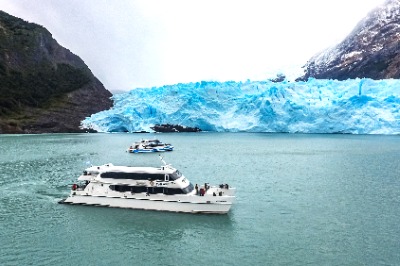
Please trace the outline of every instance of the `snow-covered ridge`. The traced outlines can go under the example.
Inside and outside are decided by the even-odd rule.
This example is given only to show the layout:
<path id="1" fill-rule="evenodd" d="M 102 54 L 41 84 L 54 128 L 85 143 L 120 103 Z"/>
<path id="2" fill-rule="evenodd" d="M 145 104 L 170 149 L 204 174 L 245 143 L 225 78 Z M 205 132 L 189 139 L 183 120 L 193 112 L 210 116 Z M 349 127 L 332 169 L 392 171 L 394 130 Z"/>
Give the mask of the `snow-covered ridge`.
<path id="1" fill-rule="evenodd" d="M 373 10 L 362 20 L 357 25 L 354 29 L 342 42 L 315 55 L 309 60 L 305 66 L 305 75 L 299 79 L 306 80 L 310 77 L 320 78 L 318 79 L 330 78 L 343 80 L 349 78 L 361 78 L 366 77 L 375 79 L 394 78 L 398 78 L 400 74 L 398 63 L 400 59 L 399 53 L 400 31 L 400 0 L 388 0 Z"/>
<path id="2" fill-rule="evenodd" d="M 114 105 L 112 109 L 94 114 L 82 121 L 82 127 L 91 128 L 101 132 L 120 132 L 151 131 L 150 127 L 156 124 L 178 124 L 191 127 L 198 127 L 204 131 L 259 132 L 345 133 L 360 134 L 400 134 L 400 80 L 391 79 L 387 80 L 356 79 L 343 81 L 310 79 L 306 82 L 291 82 L 285 81 L 278 83 L 267 81 L 229 82 L 203 82 L 181 84 L 145 89 L 136 89 L 126 93 L 113 96 Z"/>
<path id="3" fill-rule="evenodd" d="M 349 45 L 359 42 L 359 51 L 349 51 L 349 53 L 356 53 L 360 54 L 370 49 L 373 50 L 381 50 L 382 46 L 378 47 L 371 45 L 375 40 L 376 36 L 382 31 L 384 27 L 389 27 L 399 28 L 399 25 L 392 21 L 397 21 L 400 16 L 400 0 L 389 0 L 373 10 L 357 25 L 346 41 L 335 47 L 332 47 L 321 53 L 314 56 L 310 61 L 314 61 L 318 65 L 327 65 L 331 63 L 339 57 L 348 57 L 347 53 L 342 56 L 343 50 L 347 50 Z"/>

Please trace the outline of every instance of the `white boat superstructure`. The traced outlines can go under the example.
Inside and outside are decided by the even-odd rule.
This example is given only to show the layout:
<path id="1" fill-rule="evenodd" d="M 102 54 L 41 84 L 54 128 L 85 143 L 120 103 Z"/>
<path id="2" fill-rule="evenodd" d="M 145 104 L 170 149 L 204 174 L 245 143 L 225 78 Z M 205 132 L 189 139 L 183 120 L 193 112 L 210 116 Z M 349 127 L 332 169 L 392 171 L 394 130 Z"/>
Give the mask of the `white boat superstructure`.
<path id="1" fill-rule="evenodd" d="M 133 153 L 139 153 L 158 152 L 173 151 L 174 147 L 170 144 L 161 142 L 160 140 L 156 139 L 142 139 L 141 141 L 137 142 L 136 142 L 127 149 L 128 152 Z"/>
<path id="2" fill-rule="evenodd" d="M 222 184 L 218 186 L 211 186 L 206 183 L 203 186 L 193 185 L 181 172 L 170 165 L 165 165 L 158 168 L 152 167 L 115 166 L 110 163 L 99 166 L 92 166 L 86 169 L 78 179 L 83 185 L 73 184 L 70 195 L 62 203 L 115 207 L 164 211 L 196 213 L 214 213 L 223 214 L 229 211 L 235 199 L 235 189 L 226 184 Z"/>

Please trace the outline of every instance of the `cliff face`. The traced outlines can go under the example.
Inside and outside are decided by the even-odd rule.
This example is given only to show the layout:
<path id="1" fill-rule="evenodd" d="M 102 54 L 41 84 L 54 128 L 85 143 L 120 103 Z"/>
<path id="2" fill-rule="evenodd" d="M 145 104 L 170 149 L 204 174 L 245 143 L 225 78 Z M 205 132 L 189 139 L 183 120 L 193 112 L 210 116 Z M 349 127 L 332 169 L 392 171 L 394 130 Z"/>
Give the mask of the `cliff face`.
<path id="1" fill-rule="evenodd" d="M 41 26 L 29 23 L 0 11 L 0 133 L 35 133 L 80 132 L 79 125 L 84 118 L 94 113 L 108 109 L 112 106 L 111 95 L 80 58 L 58 44 L 47 30 Z"/>
<path id="2" fill-rule="evenodd" d="M 355 28 L 344 41 L 336 46 L 316 55 L 309 60 L 305 66 L 305 75 L 299 80 L 306 80 L 311 77 L 322 79 L 333 79 L 344 80 L 350 78 L 368 78 L 377 79 L 400 78 L 400 0 L 387 0 L 384 4 L 371 11 Z"/>

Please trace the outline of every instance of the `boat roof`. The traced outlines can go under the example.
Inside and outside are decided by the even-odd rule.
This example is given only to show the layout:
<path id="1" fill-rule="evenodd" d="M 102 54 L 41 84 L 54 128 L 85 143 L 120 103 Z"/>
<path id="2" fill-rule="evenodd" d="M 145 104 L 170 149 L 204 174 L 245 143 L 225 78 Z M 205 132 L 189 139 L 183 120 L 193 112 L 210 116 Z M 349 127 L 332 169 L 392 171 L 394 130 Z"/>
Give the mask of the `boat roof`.
<path id="1" fill-rule="evenodd" d="M 142 139 L 142 140 L 134 142 L 134 144 L 145 143 L 150 143 L 152 142 L 161 143 L 163 142 L 158 139 Z"/>
<path id="2" fill-rule="evenodd" d="M 101 172 L 99 173 L 108 172 L 115 172 L 136 173 L 140 173 L 157 174 L 164 173 L 168 174 L 172 173 L 176 171 L 177 170 L 169 165 L 158 167 L 147 167 L 125 166 L 115 166 L 112 164 L 104 164 L 106 165 L 98 166 L 92 166 L 86 169 L 86 171 L 91 172 Z"/>

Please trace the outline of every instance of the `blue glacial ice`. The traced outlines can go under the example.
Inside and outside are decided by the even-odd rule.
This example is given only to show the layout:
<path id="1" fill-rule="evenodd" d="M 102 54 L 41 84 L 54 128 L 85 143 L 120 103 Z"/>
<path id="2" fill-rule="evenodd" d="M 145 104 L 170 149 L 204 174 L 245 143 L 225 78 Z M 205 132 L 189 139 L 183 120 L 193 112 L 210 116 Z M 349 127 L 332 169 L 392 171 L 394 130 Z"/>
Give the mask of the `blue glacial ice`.
<path id="1" fill-rule="evenodd" d="M 301 133 L 340 133 L 363 134 L 400 134 L 400 115 L 399 111 L 400 103 L 400 80 L 390 79 L 384 80 L 356 79 L 343 81 L 311 79 L 307 81 L 295 82 L 284 81 L 279 83 L 268 81 L 226 82 L 202 82 L 172 85 L 142 89 L 134 89 L 129 92 L 113 96 L 114 105 L 112 109 L 100 112 L 86 118 L 81 124 L 83 128 L 90 128 L 102 132 L 120 132 L 153 131 L 149 128 L 156 124 L 177 124 L 189 127 L 198 127 L 204 131 L 233 132 L 278 132 Z"/>

